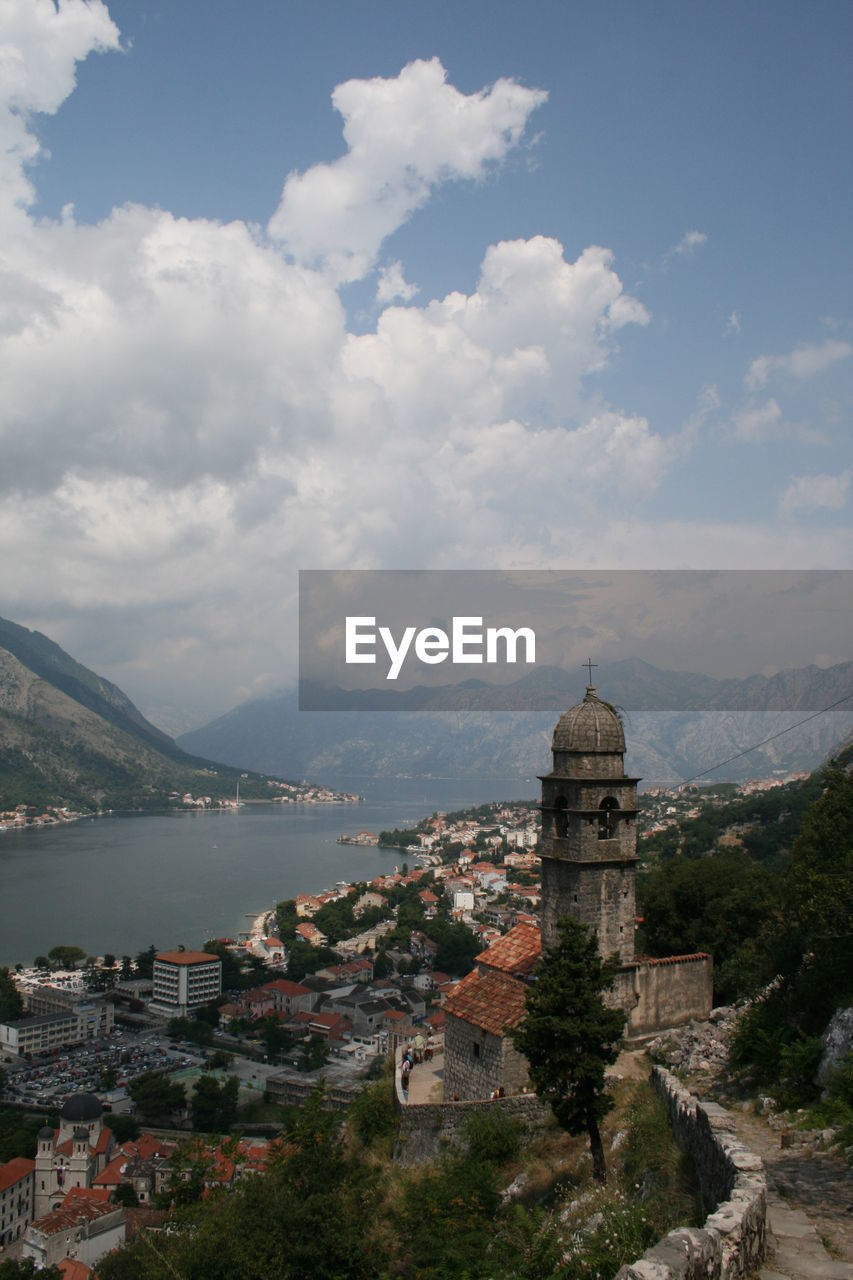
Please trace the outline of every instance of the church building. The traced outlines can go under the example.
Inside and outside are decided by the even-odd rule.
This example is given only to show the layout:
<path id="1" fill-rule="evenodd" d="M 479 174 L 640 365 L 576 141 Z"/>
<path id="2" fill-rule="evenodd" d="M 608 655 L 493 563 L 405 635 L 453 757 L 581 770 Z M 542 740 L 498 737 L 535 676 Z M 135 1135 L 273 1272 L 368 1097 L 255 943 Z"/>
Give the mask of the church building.
<path id="1" fill-rule="evenodd" d="M 713 960 L 705 954 L 650 959 L 635 956 L 637 833 L 637 778 L 626 776 L 623 763 L 626 746 L 622 722 L 614 707 L 600 699 L 591 684 L 582 702 L 562 714 L 555 728 L 552 742 L 553 768 L 542 779 L 542 862 L 541 929 L 520 924 L 476 958 L 474 970 L 453 990 L 446 1003 L 445 1100 L 483 1098 L 502 1086 L 507 1094 L 520 1092 L 527 1083 L 526 1066 L 508 1036 L 523 1016 L 527 981 L 539 955 L 556 941 L 558 920 L 571 916 L 596 934 L 601 957 L 619 954 L 620 966 L 609 1000 L 626 1012 L 625 1037 L 629 1042 L 709 1015 L 713 994 Z"/>
<path id="2" fill-rule="evenodd" d="M 35 1171 L 34 1216 L 37 1220 L 52 1210 L 60 1208 L 69 1190 L 74 1187 L 84 1188 L 91 1187 L 94 1180 L 107 1164 L 114 1145 L 113 1133 L 104 1125 L 101 1103 L 95 1095 L 82 1092 L 69 1097 L 61 1109 L 59 1130 L 46 1125 L 38 1132 Z"/>

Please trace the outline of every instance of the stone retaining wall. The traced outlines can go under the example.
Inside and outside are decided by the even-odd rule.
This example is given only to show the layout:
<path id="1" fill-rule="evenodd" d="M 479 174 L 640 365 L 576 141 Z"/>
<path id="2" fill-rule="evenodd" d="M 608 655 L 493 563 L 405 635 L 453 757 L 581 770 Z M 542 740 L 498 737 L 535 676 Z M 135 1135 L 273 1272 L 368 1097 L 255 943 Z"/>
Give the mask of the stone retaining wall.
<path id="1" fill-rule="evenodd" d="M 674 1135 L 693 1162 L 704 1201 L 715 1206 L 701 1229 L 681 1228 L 670 1233 L 634 1263 L 621 1269 L 615 1280 L 734 1280 L 745 1275 L 763 1256 L 765 1244 L 766 1184 L 761 1159 L 747 1150 L 735 1137 L 731 1117 L 720 1105 L 700 1101 L 688 1092 L 671 1073 L 657 1066 L 652 1071 L 652 1084 L 668 1104 Z"/>
<path id="2" fill-rule="evenodd" d="M 408 1103 L 404 1100 L 398 1060 L 395 1073 L 395 1100 L 398 1113 L 398 1132 L 394 1150 L 394 1158 L 404 1165 L 414 1165 L 435 1159 L 448 1147 L 463 1147 L 465 1126 L 469 1118 L 477 1112 L 498 1110 L 504 1115 L 520 1119 L 526 1130 L 540 1130 L 550 1117 L 550 1108 L 542 1104 L 535 1094 L 520 1094 L 500 1099 L 434 1103 Z"/>

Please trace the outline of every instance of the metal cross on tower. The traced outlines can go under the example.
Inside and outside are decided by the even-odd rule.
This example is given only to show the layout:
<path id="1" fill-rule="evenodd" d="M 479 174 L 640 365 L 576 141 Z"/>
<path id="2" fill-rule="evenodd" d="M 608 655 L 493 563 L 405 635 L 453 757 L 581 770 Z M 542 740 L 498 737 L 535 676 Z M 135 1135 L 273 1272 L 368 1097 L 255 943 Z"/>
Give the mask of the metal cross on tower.
<path id="1" fill-rule="evenodd" d="M 590 659 L 587 659 L 587 663 L 582 664 L 587 666 L 589 674 L 589 678 L 588 687 L 592 689 L 592 668 L 600 665 L 596 663 L 592 663 Z"/>

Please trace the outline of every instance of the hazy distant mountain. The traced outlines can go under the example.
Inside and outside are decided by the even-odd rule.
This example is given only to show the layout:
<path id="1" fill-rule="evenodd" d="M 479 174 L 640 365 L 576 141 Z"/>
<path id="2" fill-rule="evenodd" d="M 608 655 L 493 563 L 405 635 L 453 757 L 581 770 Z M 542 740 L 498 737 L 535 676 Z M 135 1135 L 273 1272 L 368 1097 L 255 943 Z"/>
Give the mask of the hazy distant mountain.
<path id="1" fill-rule="evenodd" d="M 507 710 L 485 712 L 477 708 L 495 695 L 478 681 L 466 681 L 463 710 L 446 711 L 452 695 L 448 687 L 384 694 L 383 704 L 400 709 L 377 711 L 361 709 L 375 704 L 375 696 L 328 688 L 311 690 L 330 711 L 298 712 L 296 692 L 283 692 L 247 703 L 177 740 L 185 748 L 228 763 L 289 776 L 317 776 L 329 779 L 366 777 L 528 778 L 549 767 L 550 732 L 559 713 L 583 696 L 585 682 L 562 671 L 543 669 L 527 675 L 505 691 Z M 650 783 L 672 783 L 705 769 L 853 692 L 853 662 L 822 669 L 815 666 L 742 680 L 718 680 L 698 674 L 663 671 L 635 659 L 600 668 L 594 675 L 601 695 L 625 709 L 629 769 Z M 714 776 L 736 778 L 816 767 L 852 730 L 852 700 L 736 761 Z"/>
<path id="2" fill-rule="evenodd" d="M 146 720 L 121 689 L 81 665 L 45 636 L 0 618 L 0 811 L 20 802 L 43 808 L 51 804 L 80 809 L 161 807 L 173 790 L 220 797 L 234 795 L 238 771 L 190 756 L 169 737 Z M 245 795 L 252 793 L 249 779 L 242 784 Z"/>

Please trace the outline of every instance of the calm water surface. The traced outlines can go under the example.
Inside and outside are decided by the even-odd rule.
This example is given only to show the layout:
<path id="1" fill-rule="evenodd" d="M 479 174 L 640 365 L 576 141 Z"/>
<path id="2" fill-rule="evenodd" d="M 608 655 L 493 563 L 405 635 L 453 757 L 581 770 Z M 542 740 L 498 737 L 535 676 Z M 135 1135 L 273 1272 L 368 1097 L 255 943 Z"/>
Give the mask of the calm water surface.
<path id="1" fill-rule="evenodd" d="M 337 845 L 336 836 L 364 828 L 375 831 L 408 825 L 438 809 L 452 810 L 487 801 L 536 795 L 536 780 L 435 782 L 406 780 L 382 783 L 336 779 L 329 785 L 366 794 L 359 806 L 247 805 L 239 811 L 181 812 L 150 816 L 108 816 L 63 827 L 0 833 L 0 963 L 32 963 L 35 956 L 60 943 L 78 945 L 88 953 L 134 954 L 153 942 L 160 948 L 199 946 L 206 938 L 235 934 L 248 928 L 252 917 L 281 899 L 334 886 L 337 880 L 366 879 L 393 868 L 402 856 L 396 851 Z"/>

